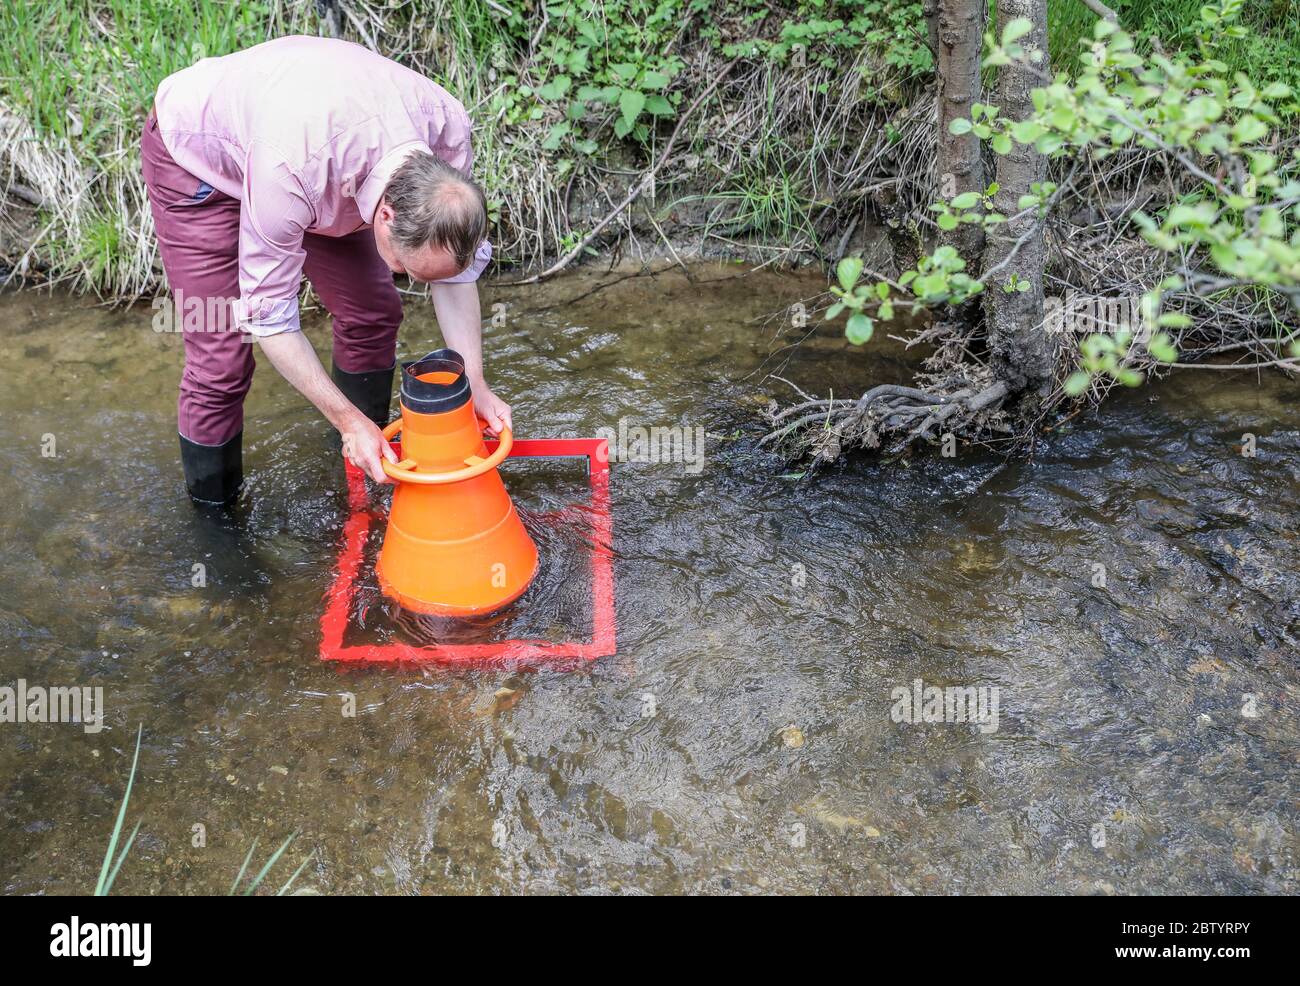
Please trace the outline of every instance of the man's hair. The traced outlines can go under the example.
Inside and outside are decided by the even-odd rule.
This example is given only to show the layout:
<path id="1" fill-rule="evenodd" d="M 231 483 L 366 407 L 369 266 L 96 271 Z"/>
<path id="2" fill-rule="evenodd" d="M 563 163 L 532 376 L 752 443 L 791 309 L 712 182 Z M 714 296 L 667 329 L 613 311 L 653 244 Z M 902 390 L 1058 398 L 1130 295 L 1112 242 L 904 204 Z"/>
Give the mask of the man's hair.
<path id="1" fill-rule="evenodd" d="M 385 189 L 384 196 L 392 207 L 394 215 L 391 225 L 392 238 L 404 249 L 415 250 L 427 245 L 445 248 L 451 252 L 462 271 L 470 265 L 477 249 L 487 236 L 488 222 L 485 196 L 481 188 L 460 172 L 432 154 L 418 151 L 411 154 L 396 171 Z"/>

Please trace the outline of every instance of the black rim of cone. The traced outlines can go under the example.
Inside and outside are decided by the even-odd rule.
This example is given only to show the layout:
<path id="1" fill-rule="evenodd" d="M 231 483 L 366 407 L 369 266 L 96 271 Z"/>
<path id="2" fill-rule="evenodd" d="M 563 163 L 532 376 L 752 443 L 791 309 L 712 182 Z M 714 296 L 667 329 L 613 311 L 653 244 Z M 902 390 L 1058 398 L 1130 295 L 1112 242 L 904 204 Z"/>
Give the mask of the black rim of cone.
<path id="1" fill-rule="evenodd" d="M 403 363 L 400 390 L 400 399 L 403 406 L 413 412 L 426 414 L 441 413 L 457 409 L 470 401 L 471 393 L 463 358 L 453 350 L 444 348 L 429 353 L 417 361 Z M 456 374 L 456 379 L 448 383 L 438 383 L 419 379 L 420 376 L 435 372 L 448 372 Z"/>

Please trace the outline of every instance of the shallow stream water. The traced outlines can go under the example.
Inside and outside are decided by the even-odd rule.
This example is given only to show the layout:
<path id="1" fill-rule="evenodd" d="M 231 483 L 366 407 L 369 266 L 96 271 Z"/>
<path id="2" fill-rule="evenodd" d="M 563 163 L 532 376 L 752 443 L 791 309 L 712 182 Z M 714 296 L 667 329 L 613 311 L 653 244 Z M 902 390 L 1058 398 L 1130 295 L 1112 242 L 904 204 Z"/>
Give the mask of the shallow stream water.
<path id="1" fill-rule="evenodd" d="M 115 893 L 225 893 L 255 838 L 257 862 L 297 831 L 268 887 L 313 854 L 296 887 L 323 893 L 695 892 L 1062 893 L 1296 893 L 1300 876 L 1297 818 L 1300 659 L 1300 387 L 1279 377 L 1201 372 L 1121 395 L 1044 438 L 1031 459 L 1007 461 L 973 449 L 888 464 L 866 458 L 806 480 L 755 451 L 757 411 L 767 396 L 792 396 L 769 370 L 806 389 L 847 394 L 906 376 L 898 348 L 855 349 L 827 326 L 794 351 L 788 307 L 825 289 L 819 277 L 705 267 L 622 280 L 583 273 L 537 289 L 489 289 L 484 302 L 507 305 L 486 337 L 490 378 L 513 407 L 519 437 L 584 436 L 619 423 L 707 429 L 705 464 L 615 462 L 612 489 L 618 654 L 577 670 L 342 669 L 319 660 L 320 619 L 349 507 L 326 425 L 262 359 L 247 407 L 244 496 L 228 516 L 196 512 L 182 491 L 173 417 L 180 337 L 153 332 L 147 305 L 119 311 L 36 292 L 0 295 L 0 684 L 102 686 L 106 710 L 100 733 L 75 724 L 0 723 L 0 891 L 11 894 L 88 892 L 93 886 L 130 768 L 137 726 L 144 732 L 127 824 L 142 826 Z M 585 570 L 568 509 L 586 496 L 581 470 L 506 466 L 505 477 L 544 552 L 543 572 L 504 628 L 547 639 L 590 634 Z M 967 723 L 898 721 L 896 691 L 929 685 L 998 688 L 996 730 Z M 428 632 L 394 617 L 363 573 L 353 633 L 384 641 Z M 411 298 L 400 349 L 405 359 L 440 345 L 430 306 Z M 308 330 L 327 354 L 328 323 L 317 315 Z"/>

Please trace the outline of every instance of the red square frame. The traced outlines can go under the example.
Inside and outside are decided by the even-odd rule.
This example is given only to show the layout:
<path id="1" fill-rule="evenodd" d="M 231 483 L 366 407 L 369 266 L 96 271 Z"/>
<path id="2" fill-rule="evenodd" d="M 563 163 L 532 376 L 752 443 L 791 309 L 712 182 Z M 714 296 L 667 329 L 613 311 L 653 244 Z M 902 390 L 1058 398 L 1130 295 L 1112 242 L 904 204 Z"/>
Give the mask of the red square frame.
<path id="1" fill-rule="evenodd" d="M 320 660 L 362 665 L 416 663 L 462 666 L 577 664 L 616 654 L 612 540 L 613 530 L 609 488 L 610 475 L 607 442 L 603 439 L 531 439 L 515 441 L 508 458 L 523 457 L 585 458 L 591 492 L 590 523 L 592 594 L 592 633 L 590 641 L 557 642 L 519 639 L 479 644 L 437 644 L 422 646 L 404 643 L 343 645 L 368 535 L 374 522 L 381 519 L 370 505 L 364 473 L 345 460 L 349 508 L 338 556 L 334 581 L 325 596 L 326 604 L 321 619 Z M 392 442 L 393 449 L 400 455 L 400 442 Z M 497 442 L 487 441 L 489 451 L 495 450 Z"/>

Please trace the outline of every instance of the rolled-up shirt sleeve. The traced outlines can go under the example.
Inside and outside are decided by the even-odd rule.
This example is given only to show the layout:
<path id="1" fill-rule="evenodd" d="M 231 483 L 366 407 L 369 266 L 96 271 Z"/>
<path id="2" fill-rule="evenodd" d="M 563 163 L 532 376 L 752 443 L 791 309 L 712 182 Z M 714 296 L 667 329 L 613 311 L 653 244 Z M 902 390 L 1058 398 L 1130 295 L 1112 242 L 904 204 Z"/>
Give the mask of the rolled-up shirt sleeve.
<path id="1" fill-rule="evenodd" d="M 300 181 L 276 151 L 267 145 L 255 142 L 249 150 L 244 173 L 239 246 L 239 279 L 241 296 L 235 306 L 236 323 L 242 331 L 261 337 L 300 329 L 298 298 L 305 256 L 303 237 L 314 221 L 314 211 Z"/>
<path id="2" fill-rule="evenodd" d="M 476 282 L 490 261 L 493 253 L 492 244 L 485 239 L 479 246 L 469 266 L 462 272 L 454 276 L 438 280 L 430 283 L 469 283 Z"/>

